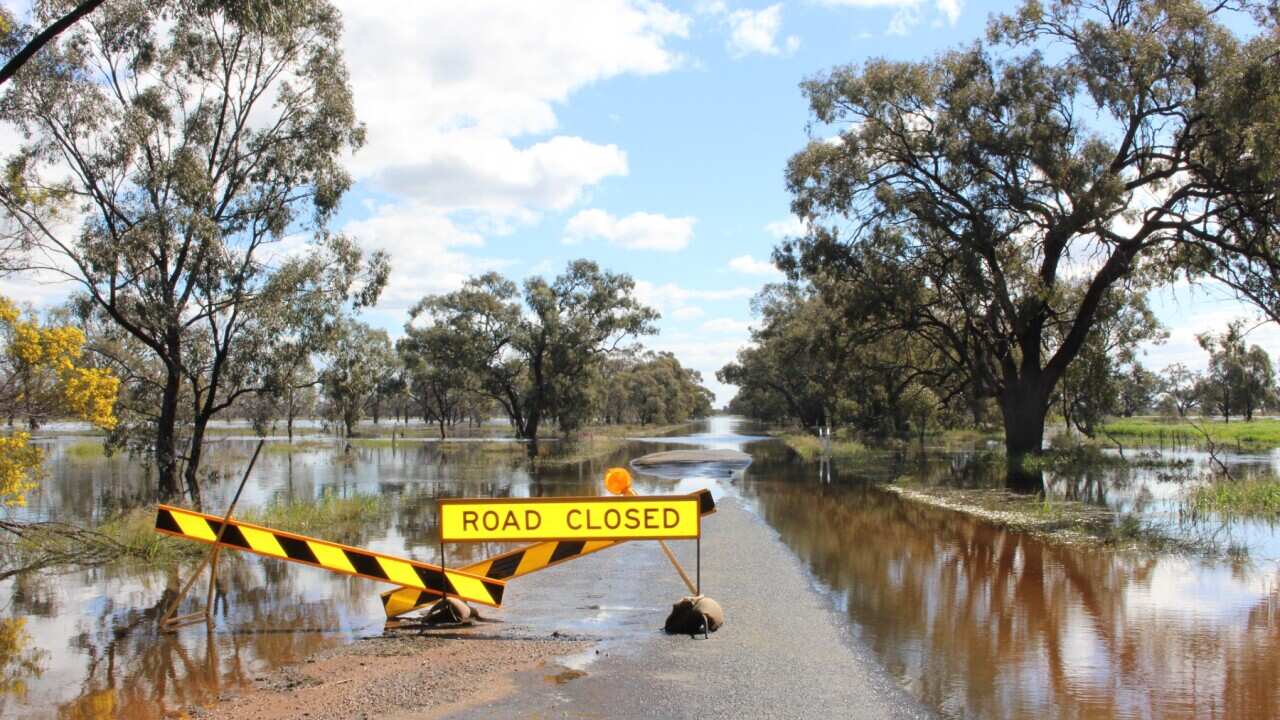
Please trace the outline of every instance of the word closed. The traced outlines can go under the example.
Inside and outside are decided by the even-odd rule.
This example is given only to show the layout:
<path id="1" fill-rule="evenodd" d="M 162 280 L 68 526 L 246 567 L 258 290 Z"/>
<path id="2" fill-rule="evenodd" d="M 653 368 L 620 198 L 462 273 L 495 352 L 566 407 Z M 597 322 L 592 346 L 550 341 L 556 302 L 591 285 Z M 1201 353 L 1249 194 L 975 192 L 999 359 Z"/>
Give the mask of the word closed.
<path id="1" fill-rule="evenodd" d="M 442 499 L 440 503 L 442 541 L 489 541 L 654 539 L 697 538 L 700 531 L 700 506 L 697 497 L 655 497 L 631 496 L 619 497 L 505 499 Z"/>

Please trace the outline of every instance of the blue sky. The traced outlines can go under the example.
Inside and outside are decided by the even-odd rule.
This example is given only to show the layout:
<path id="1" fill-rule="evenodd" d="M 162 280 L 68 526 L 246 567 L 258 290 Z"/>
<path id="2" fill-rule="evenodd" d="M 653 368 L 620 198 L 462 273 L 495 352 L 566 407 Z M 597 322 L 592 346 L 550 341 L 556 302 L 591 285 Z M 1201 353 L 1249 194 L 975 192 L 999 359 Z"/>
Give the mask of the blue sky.
<path id="1" fill-rule="evenodd" d="M 818 0 L 802 2 L 665 4 L 640 0 L 432 2 L 400 3 L 337 0 L 347 24 L 343 41 L 359 115 L 368 127 L 368 145 L 349 160 L 356 182 L 334 226 L 392 254 L 393 272 L 388 291 L 366 320 L 399 334 L 409 306 L 424 294 L 454 290 L 467 276 L 494 269 L 514 278 L 556 274 L 572 258 L 586 257 L 636 278 L 641 298 L 662 312 L 661 335 L 644 340 L 649 347 L 673 351 L 687 365 L 699 370 L 723 403 L 733 395 L 713 375 L 748 340 L 749 298 L 775 276 L 767 262 L 777 238 L 795 228 L 783 179 L 785 162 L 806 143 L 807 108 L 797 83 L 832 67 L 877 56 L 916 60 L 980 37 L 989 15 L 1015 6 L 950 0 Z M 1248 312 L 1220 293 L 1179 290 L 1157 296 L 1156 308 L 1173 335 L 1145 361 L 1155 369 L 1175 360 L 1203 366 L 1193 335 Z M 0 282 L 0 292 L 42 304 L 62 294 L 55 288 L 18 287 Z M 1280 350 L 1280 332 L 1268 325 L 1250 336 L 1274 353 Z"/>
<path id="2" fill-rule="evenodd" d="M 591 3 L 426 3 L 403 14 L 380 3 L 340 3 L 348 22 L 346 48 L 359 113 L 369 126 L 370 144 L 352 160 L 359 180 L 337 224 L 393 254 L 393 283 L 371 321 L 397 331 L 407 306 L 424 293 L 450 289 L 468 274 L 494 268 L 512 277 L 556 273 L 572 258 L 586 257 L 636 278 L 642 298 L 662 311 L 661 335 L 645 340 L 648 346 L 673 351 L 727 401 L 734 391 L 715 382 L 714 373 L 748 340 L 749 298 L 775 276 L 767 262 L 775 242 L 793 226 L 783 176 L 785 162 L 806 143 L 807 108 L 798 82 L 835 65 L 877 56 L 918 57 L 978 37 L 992 8 L 931 1 L 864 0 L 816 2 L 663 4 L 609 0 Z"/>

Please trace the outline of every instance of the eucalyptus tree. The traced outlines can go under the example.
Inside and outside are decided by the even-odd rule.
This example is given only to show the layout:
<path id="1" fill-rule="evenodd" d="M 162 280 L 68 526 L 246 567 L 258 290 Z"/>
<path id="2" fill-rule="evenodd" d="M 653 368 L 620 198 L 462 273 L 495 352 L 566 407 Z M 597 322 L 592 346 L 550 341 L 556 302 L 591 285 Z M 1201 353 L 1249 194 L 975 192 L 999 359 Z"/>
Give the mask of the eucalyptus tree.
<path id="1" fill-rule="evenodd" d="M 50 3 L 59 7 L 58 12 L 66 11 L 37 33 L 35 28 L 20 22 L 6 9 L 0 9 L 0 57 L 4 57 L 4 63 L 0 70 L 0 84 L 7 82 L 39 51 L 82 18 L 95 10 L 105 0 L 82 0 L 76 3 Z"/>
<path id="2" fill-rule="evenodd" d="M 34 247 L 30 268 L 63 276 L 75 284 L 82 309 L 102 317 L 144 349 L 157 375 L 144 375 L 159 409 L 148 422 L 160 494 L 176 494 L 179 457 L 184 457 L 187 488 L 195 496 L 203 435 L 208 421 L 244 394 L 264 390 L 272 364 L 323 347 L 341 314 L 374 301 L 386 277 L 385 257 L 364 257 L 355 241 L 324 230 L 351 182 L 341 160 L 362 143 L 340 46 L 340 14 L 325 0 L 227 2 L 119 0 L 99 7 L 26 63 L 2 100 L 3 117 L 19 126 L 29 139 L 9 160 L 0 204 Z M 191 422 L 185 453 L 179 450 L 179 419 Z M 53 18 L 60 4 L 37 4 L 38 12 Z M 72 217 L 84 217 L 78 231 L 63 229 Z"/>
<path id="3" fill-rule="evenodd" d="M 722 382 L 737 385 L 760 411 L 772 413 L 777 403 L 766 400 L 772 394 L 787 407 L 786 415 L 811 432 L 835 425 L 849 425 L 874 435 L 906 435 L 909 424 L 919 425 L 919 419 L 933 416 L 937 408 L 924 408 L 919 403 L 927 397 L 934 406 L 946 405 L 965 388 L 941 369 L 931 348 L 909 334 L 869 320 L 861 288 L 844 280 L 830 283 L 825 294 L 808 285 L 786 284 L 767 286 L 752 303 L 761 325 L 752 331 L 752 345 L 738 351 L 737 361 L 722 368 L 716 375 Z"/>
<path id="4" fill-rule="evenodd" d="M 1257 23 L 1256 32 L 1216 69 L 1222 74 L 1219 81 L 1203 87 L 1197 115 L 1208 143 L 1197 172 L 1209 183 L 1224 184 L 1237 188 L 1236 201 L 1210 223 L 1187 232 L 1198 242 L 1193 249 L 1198 269 L 1234 288 L 1241 297 L 1253 303 L 1274 322 L 1280 322 L 1280 62 L 1280 3 L 1243 3 Z"/>
<path id="5" fill-rule="evenodd" d="M 698 371 L 683 367 L 677 358 L 669 352 L 637 352 L 637 357 L 626 360 L 614 373 L 600 378 L 599 383 L 608 385 L 598 392 L 601 402 L 599 411 L 606 421 L 620 422 L 632 420 L 642 425 L 653 423 L 673 424 L 707 416 L 712 412 L 713 393 L 702 385 L 702 377 Z"/>
<path id="6" fill-rule="evenodd" d="M 429 312 L 429 302 L 421 301 L 410 310 L 410 318 L 405 327 L 405 336 L 396 342 L 396 348 L 405 369 L 406 391 L 425 422 L 436 422 L 441 440 L 447 436 L 447 426 L 464 411 L 465 405 L 476 384 L 477 377 L 472 366 L 475 348 L 465 345 L 470 338 L 444 325 L 417 326 L 414 321 L 424 313 Z"/>
<path id="7" fill-rule="evenodd" d="M 634 281 L 629 275 L 607 272 L 588 260 L 575 260 L 550 283 L 540 277 L 526 278 L 521 295 L 515 284 L 495 272 L 469 279 L 459 291 L 424 298 L 415 308 L 415 319 L 421 328 L 440 328 L 458 366 L 474 372 L 474 389 L 488 395 L 502 407 L 519 436 L 530 441 L 530 452 L 536 452 L 538 431 L 545 418 L 558 418 L 561 430 L 573 430 L 590 411 L 589 375 L 595 366 L 627 339 L 656 332 L 653 324 L 659 315 L 634 298 Z"/>
<path id="8" fill-rule="evenodd" d="M 1198 389 L 1200 381 L 1198 374 L 1190 370 L 1183 363 L 1174 363 L 1165 367 L 1160 373 L 1158 394 L 1162 399 L 1160 404 L 1167 409 L 1172 409 L 1180 417 L 1185 417 L 1195 406 L 1199 398 Z"/>
<path id="9" fill-rule="evenodd" d="M 1096 434 L 1097 427 L 1107 416 L 1116 414 L 1133 415 L 1137 404 L 1149 402 L 1149 394 L 1154 392 L 1153 381 L 1138 362 L 1138 350 L 1144 343 L 1162 342 L 1167 335 L 1150 309 L 1144 296 L 1114 290 L 1107 293 L 1098 310 L 1097 318 L 1078 355 L 1068 368 L 1055 392 L 1065 422 L 1091 438 Z"/>
<path id="10" fill-rule="evenodd" d="M 1221 158 L 1234 130 L 1215 121 L 1211 98 L 1228 94 L 1254 60 L 1227 25 L 1228 4 L 1189 0 L 1028 0 L 1016 12 L 991 19 L 986 40 L 915 63 L 873 59 L 859 66 L 840 67 L 803 84 L 815 122 L 835 136 L 816 139 L 790 160 L 786 174 L 795 210 L 812 231 L 782 245 L 777 256 L 783 267 L 824 287 L 848 277 L 870 278 L 882 302 L 868 304 L 868 312 L 929 342 L 978 393 L 998 399 L 1010 461 L 1041 450 L 1045 418 L 1057 386 L 1083 349 L 1111 292 L 1139 293 L 1180 273 L 1203 276 L 1209 251 L 1229 253 L 1253 230 L 1237 216 L 1259 203 L 1260 180 L 1232 175 Z"/>
<path id="11" fill-rule="evenodd" d="M 367 408 L 372 405 L 383 382 L 397 361 L 393 346 L 385 330 L 375 329 L 361 322 L 345 320 L 338 324 L 336 341 L 325 354 L 325 366 L 320 375 L 320 384 L 325 400 L 325 416 L 330 420 L 341 425 L 344 437 L 352 437 Z"/>
<path id="12" fill-rule="evenodd" d="M 1197 336 L 1200 345 L 1209 355 L 1208 369 L 1199 386 L 1200 398 L 1203 409 L 1218 412 L 1227 423 L 1233 414 L 1251 421 L 1256 411 L 1273 403 L 1276 396 L 1276 381 L 1270 355 L 1259 345 L 1246 346 L 1244 322 L 1238 320 L 1228 324 L 1227 329 L 1220 333 L 1203 333 Z"/>

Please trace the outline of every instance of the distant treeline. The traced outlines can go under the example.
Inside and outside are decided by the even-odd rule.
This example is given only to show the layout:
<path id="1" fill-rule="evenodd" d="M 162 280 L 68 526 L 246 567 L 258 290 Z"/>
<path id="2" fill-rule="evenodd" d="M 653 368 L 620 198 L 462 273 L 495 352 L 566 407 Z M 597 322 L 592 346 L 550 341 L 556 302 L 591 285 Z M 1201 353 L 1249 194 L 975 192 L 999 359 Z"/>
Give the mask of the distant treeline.
<path id="1" fill-rule="evenodd" d="M 493 272 L 470 280 L 457 292 L 425 297 L 411 309 L 404 336 L 393 343 L 387 333 L 352 320 L 345 321 L 318 373 L 308 361 L 292 369 L 291 379 L 241 403 L 234 412 L 251 419 L 262 432 L 280 420 L 291 436 L 295 418 L 317 415 L 333 423 L 335 429 L 350 436 L 361 419 L 417 419 L 436 426 L 442 439 L 457 425 L 477 426 L 493 417 L 505 417 L 519 437 L 534 440 L 548 420 L 561 432 L 571 432 L 587 424 L 673 424 L 711 414 L 713 397 L 698 372 L 684 367 L 671 353 L 648 351 L 638 344 L 623 344 L 623 340 L 652 332 L 656 313 L 634 300 L 631 277 L 602 271 L 592 262 L 577 261 L 551 283 L 539 277 L 527 279 L 520 293 L 512 282 Z"/>
<path id="2" fill-rule="evenodd" d="M 755 301 L 761 325 L 752 334 L 753 344 L 739 352 L 736 360 L 716 373 L 722 381 L 740 386 L 728 411 L 778 424 L 797 424 L 815 433 L 822 427 L 846 427 L 874 437 L 905 437 L 935 428 L 1000 427 L 999 405 L 951 370 L 948 361 L 922 337 L 907 331 L 886 332 L 857 319 L 867 317 L 856 305 L 838 306 L 811 289 L 794 283 L 769 286 Z M 1207 354 L 1207 370 L 1196 373 L 1177 363 L 1156 372 L 1146 369 L 1137 358 L 1139 343 L 1160 339 L 1164 334 L 1140 297 L 1131 297 L 1123 304 L 1111 304 L 1052 396 L 1050 414 L 1092 437 L 1106 417 L 1157 413 L 1180 417 L 1194 414 L 1251 420 L 1256 413 L 1280 411 L 1280 396 L 1272 357 L 1260 346 L 1247 344 L 1244 321 L 1231 322 L 1223 332 L 1202 334 L 1197 338 Z"/>

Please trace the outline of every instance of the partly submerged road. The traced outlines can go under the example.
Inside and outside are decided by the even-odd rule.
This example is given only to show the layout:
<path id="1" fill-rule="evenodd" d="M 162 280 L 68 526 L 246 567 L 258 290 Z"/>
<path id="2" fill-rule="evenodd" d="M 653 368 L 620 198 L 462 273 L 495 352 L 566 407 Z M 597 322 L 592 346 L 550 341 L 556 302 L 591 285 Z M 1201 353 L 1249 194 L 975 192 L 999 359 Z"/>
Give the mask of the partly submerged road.
<path id="1" fill-rule="evenodd" d="M 520 676 L 516 693 L 448 715 L 463 718 L 522 717 L 609 718 L 923 718 L 931 714 L 896 685 L 870 654 L 851 638 L 826 599 L 813 586 L 800 564 L 767 525 L 750 513 L 737 498 L 722 499 L 718 513 L 704 521 L 702 580 L 704 591 L 724 606 L 727 624 L 708 640 L 665 636 L 660 629 L 670 605 L 686 592 L 654 542 L 631 543 L 512 582 L 509 605 L 503 610 L 508 632 L 558 630 L 571 635 L 586 633 L 607 638 L 587 657 L 567 659 L 568 670 L 550 667 Z M 694 543 L 686 541 L 671 544 L 692 575 Z"/>

